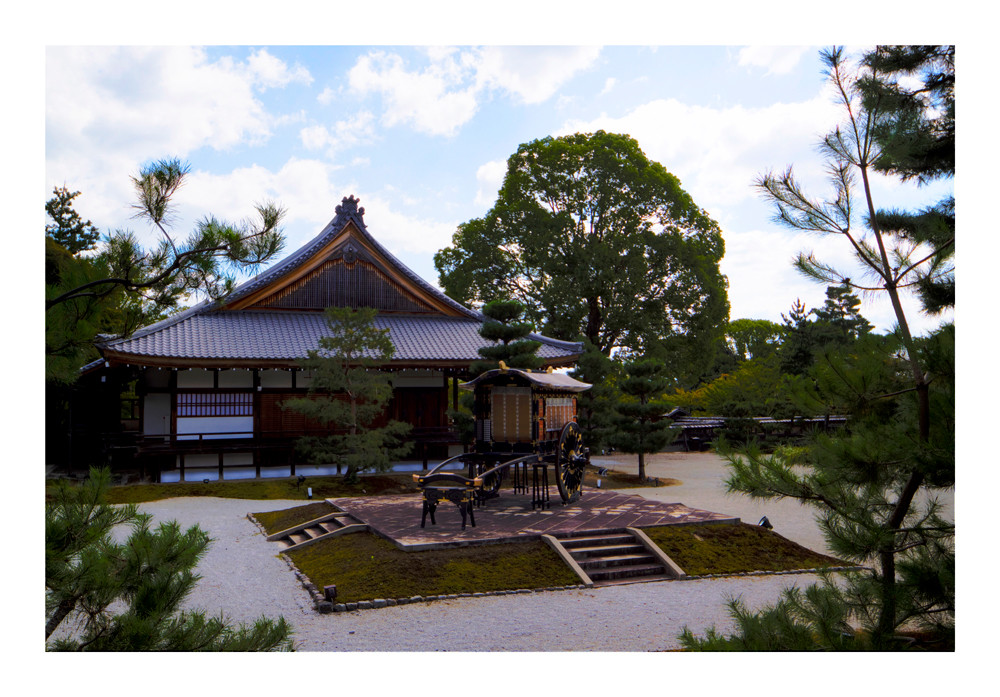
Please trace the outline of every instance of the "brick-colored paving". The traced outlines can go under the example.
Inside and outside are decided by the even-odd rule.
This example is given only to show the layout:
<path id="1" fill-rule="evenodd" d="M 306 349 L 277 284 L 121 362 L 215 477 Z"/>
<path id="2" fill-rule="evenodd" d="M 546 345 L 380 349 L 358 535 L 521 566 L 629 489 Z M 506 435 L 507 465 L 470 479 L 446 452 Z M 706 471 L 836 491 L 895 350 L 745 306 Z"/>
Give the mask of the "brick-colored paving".
<path id="1" fill-rule="evenodd" d="M 557 492 L 552 486 L 552 504 L 548 510 L 532 509 L 530 495 L 504 490 L 499 497 L 489 500 L 486 505 L 475 509 L 476 526 L 467 525 L 466 530 L 461 530 L 461 516 L 458 507 L 447 501 L 439 503 L 435 516 L 437 524 L 432 526 L 428 517 L 425 529 L 420 527 L 422 499 L 420 494 L 373 497 L 352 497 L 328 499 L 331 504 L 407 549 L 420 549 L 447 546 L 507 541 L 537 537 L 541 535 L 635 527 L 642 528 L 676 524 L 692 524 L 714 522 L 739 522 L 739 518 L 688 507 L 680 503 L 663 503 L 632 495 L 586 487 L 576 504 L 562 505 Z"/>

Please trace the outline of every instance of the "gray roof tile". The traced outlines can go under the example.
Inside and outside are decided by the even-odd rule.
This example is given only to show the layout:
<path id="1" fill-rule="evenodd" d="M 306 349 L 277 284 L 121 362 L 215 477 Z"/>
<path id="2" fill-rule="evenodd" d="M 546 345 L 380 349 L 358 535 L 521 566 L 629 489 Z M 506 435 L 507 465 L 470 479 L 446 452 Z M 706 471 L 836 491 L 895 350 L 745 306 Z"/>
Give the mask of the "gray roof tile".
<path id="1" fill-rule="evenodd" d="M 281 312 L 247 310 L 206 312 L 188 316 L 157 331 L 105 344 L 106 350 L 124 356 L 214 360 L 223 359 L 259 359 L 263 361 L 293 361 L 305 358 L 309 350 L 318 348 L 320 337 L 330 333 L 322 312 Z M 493 344 L 479 336 L 480 322 L 470 319 L 412 315 L 378 315 L 375 321 L 377 328 L 387 328 L 396 349 L 395 361 L 470 361 L 479 359 L 478 349 Z M 532 335 L 543 344 L 537 354 L 544 359 L 558 359 L 578 355 L 580 344 Z"/>

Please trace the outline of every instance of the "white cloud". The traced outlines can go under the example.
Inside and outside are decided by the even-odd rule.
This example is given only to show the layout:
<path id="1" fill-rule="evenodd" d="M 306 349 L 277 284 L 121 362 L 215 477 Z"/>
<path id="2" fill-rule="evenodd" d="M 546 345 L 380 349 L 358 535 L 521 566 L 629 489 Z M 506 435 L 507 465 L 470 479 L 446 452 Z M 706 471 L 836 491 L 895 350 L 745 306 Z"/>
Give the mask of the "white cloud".
<path id="1" fill-rule="evenodd" d="M 285 62 L 267 52 L 264 48 L 252 53 L 247 60 L 247 66 L 253 81 L 263 89 L 278 87 L 283 87 L 293 82 L 309 85 L 314 81 L 307 68 L 297 63 L 290 69 Z"/>
<path id="2" fill-rule="evenodd" d="M 602 95 L 609 93 L 614 87 L 616 83 L 616 78 L 610 77 L 606 79 L 604 86 L 599 94 Z"/>
<path id="3" fill-rule="evenodd" d="M 600 53 L 600 47 L 487 47 L 481 50 L 477 64 L 477 80 L 486 85 L 499 87 L 528 104 L 537 104 L 545 101 L 555 94 L 558 89 L 577 73 L 593 65 Z"/>
<path id="4" fill-rule="evenodd" d="M 343 149 L 370 142 L 374 138 L 373 116 L 370 112 L 362 111 L 349 118 L 335 122 L 332 131 L 323 125 L 316 125 L 305 127 L 300 130 L 300 139 L 304 146 L 310 150 L 325 149 L 329 155 Z"/>
<path id="5" fill-rule="evenodd" d="M 464 50 L 448 47 L 437 47 L 424 50 L 429 62 L 424 68 L 411 69 L 399 54 L 375 51 L 359 58 L 348 74 L 350 88 L 357 94 L 380 93 L 383 101 L 382 121 L 386 126 L 407 125 L 423 133 L 449 136 L 474 117 L 484 96 L 495 90 L 511 95 L 524 103 L 535 104 L 549 99 L 575 74 L 593 64 L 600 53 L 599 47 L 490 47 Z M 319 100 L 326 104 L 333 96 L 324 91 Z"/>
<path id="6" fill-rule="evenodd" d="M 507 171 L 507 160 L 493 160 L 482 165 L 477 169 L 476 176 L 478 188 L 474 202 L 478 205 L 492 206 L 495 202 L 497 195 Z"/>
<path id="7" fill-rule="evenodd" d="M 327 105 L 331 104 L 336 98 L 337 92 L 329 87 L 327 87 L 317 96 L 317 100 L 320 104 Z"/>
<path id="8" fill-rule="evenodd" d="M 401 56 L 378 51 L 361 57 L 348 73 L 351 89 L 358 93 L 378 92 L 382 95 L 384 108 L 382 122 L 390 127 L 401 123 L 411 125 L 415 130 L 433 135 L 452 135 L 475 114 L 478 107 L 474 87 L 454 88 L 460 81 L 461 68 L 449 55 L 430 65 L 426 70 L 418 72 L 408 71 Z"/>
<path id="9" fill-rule="evenodd" d="M 812 151 L 817 140 L 838 118 L 837 110 L 823 93 L 810 101 L 757 108 L 736 107 L 716 108 L 684 104 L 674 99 L 656 100 L 640 106 L 620 118 L 605 116 L 588 121 L 569 121 L 557 134 L 602 130 L 627 134 L 634 137 L 649 158 L 659 162 L 681 179 L 682 185 L 698 204 L 716 215 L 735 205 L 756 197 L 752 184 L 756 176 L 770 168 L 782 169 L 790 162 L 804 162 L 799 173 L 806 182 L 814 182 L 822 172 L 819 161 Z"/>
<path id="10" fill-rule="evenodd" d="M 358 195 L 366 209 L 365 223 L 377 240 L 412 268 L 411 264 L 406 261 L 409 255 L 432 255 L 441 249 L 451 244 L 452 236 L 458 225 L 458 221 L 444 221 L 421 218 L 398 212 L 393 205 L 400 197 L 394 196 L 390 199 L 377 194 Z M 425 276 L 425 280 L 431 280 Z"/>
<path id="11" fill-rule="evenodd" d="M 740 66 L 766 69 L 766 74 L 774 74 L 778 75 L 791 73 L 798 65 L 803 55 L 812 50 L 809 46 L 746 46 L 739 51 L 738 62 Z"/>
<path id="12" fill-rule="evenodd" d="M 94 219 L 115 220 L 127 209 L 122 202 L 132 200 L 128 176 L 150 157 L 185 157 L 202 146 L 224 151 L 241 145 L 265 143 L 275 125 L 289 119 L 268 113 L 253 91 L 260 86 L 275 86 L 285 81 L 306 80 L 301 69 L 288 70 L 281 61 L 260 50 L 244 63 L 225 57 L 211 61 L 204 49 L 185 47 L 129 48 L 117 47 L 50 47 L 46 53 L 46 177 L 48 187 L 64 184 L 86 192 Z"/>

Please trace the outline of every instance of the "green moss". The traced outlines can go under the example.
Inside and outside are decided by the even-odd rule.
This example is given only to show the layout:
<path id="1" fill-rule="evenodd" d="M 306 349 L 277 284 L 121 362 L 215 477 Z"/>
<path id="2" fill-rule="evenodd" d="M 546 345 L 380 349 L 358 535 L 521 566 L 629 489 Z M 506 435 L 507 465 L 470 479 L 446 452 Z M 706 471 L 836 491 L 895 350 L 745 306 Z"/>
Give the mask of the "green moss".
<path id="1" fill-rule="evenodd" d="M 318 499 L 351 496 L 399 494 L 416 491 L 411 475 L 363 475 L 356 484 L 346 484 L 341 477 L 309 477 L 302 485 L 297 485 L 297 478 L 263 479 L 254 479 L 214 482 L 186 482 L 159 484 L 141 484 L 112 487 L 108 493 L 108 503 L 139 503 L 177 497 L 204 496 L 241 499 L 270 500 L 288 499 L 308 501 L 307 489 L 312 488 L 313 499 Z"/>
<path id="2" fill-rule="evenodd" d="M 696 575 L 758 571 L 777 571 L 846 565 L 843 561 L 814 552 L 771 531 L 757 526 L 742 523 L 738 525 L 718 524 L 691 526 L 669 526 L 644 529 L 646 534 L 689 575 Z"/>
<path id="3" fill-rule="evenodd" d="M 378 598 L 394 598 L 471 592 L 483 592 L 570 585 L 580 581 L 550 548 L 538 540 L 505 544 L 484 545 L 412 552 L 403 551 L 388 541 L 368 533 L 357 533 L 315 543 L 288 554 L 297 566 L 318 588 L 336 584 L 338 591 L 337 602 L 353 602 Z"/>
<path id="4" fill-rule="evenodd" d="M 334 507 L 325 501 L 319 502 L 277 511 L 260 512 L 252 514 L 265 529 L 269 535 L 282 531 L 299 524 L 305 523 L 335 511 Z"/>

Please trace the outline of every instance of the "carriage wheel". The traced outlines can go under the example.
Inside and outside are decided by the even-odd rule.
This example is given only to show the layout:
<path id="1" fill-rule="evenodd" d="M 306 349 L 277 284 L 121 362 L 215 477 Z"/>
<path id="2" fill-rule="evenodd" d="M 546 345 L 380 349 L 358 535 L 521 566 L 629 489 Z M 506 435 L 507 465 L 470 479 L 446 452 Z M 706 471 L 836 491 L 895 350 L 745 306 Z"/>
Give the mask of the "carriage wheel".
<path id="1" fill-rule="evenodd" d="M 556 452 L 555 474 L 559 492 L 564 503 L 572 503 L 578 500 L 581 494 L 584 471 L 586 460 L 583 454 L 582 436 L 578 425 L 574 422 L 569 422 L 563 427 Z"/>
<path id="2" fill-rule="evenodd" d="M 506 468 L 491 475 L 485 479 L 481 491 L 485 498 L 491 498 L 497 496 L 506 475 Z M 477 467 L 478 473 L 484 472 L 493 466 L 489 464 L 482 464 Z"/>

